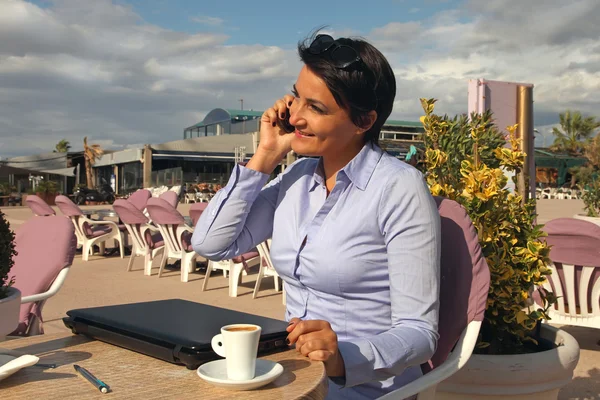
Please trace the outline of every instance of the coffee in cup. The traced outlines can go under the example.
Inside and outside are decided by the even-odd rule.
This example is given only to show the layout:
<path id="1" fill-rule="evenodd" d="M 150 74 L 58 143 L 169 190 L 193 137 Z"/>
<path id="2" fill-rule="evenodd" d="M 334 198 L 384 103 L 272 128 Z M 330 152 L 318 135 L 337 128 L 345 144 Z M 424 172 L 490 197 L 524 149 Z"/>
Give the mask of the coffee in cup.
<path id="1" fill-rule="evenodd" d="M 214 351 L 220 356 L 226 358 L 226 366 L 228 379 L 239 381 L 254 379 L 259 340 L 262 330 L 260 326 L 248 324 L 234 324 L 221 327 L 221 333 L 213 337 L 211 344 Z"/>
<path id="2" fill-rule="evenodd" d="M 234 327 L 225 328 L 226 331 L 231 332 L 251 331 L 257 330 L 257 327 L 253 326 L 232 326 Z"/>

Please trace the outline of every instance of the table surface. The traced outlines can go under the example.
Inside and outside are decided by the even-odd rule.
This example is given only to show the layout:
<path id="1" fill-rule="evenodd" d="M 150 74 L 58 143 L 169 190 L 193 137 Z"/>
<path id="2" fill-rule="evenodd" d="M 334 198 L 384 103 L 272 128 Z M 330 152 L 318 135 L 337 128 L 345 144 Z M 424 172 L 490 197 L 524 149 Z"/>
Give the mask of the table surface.
<path id="1" fill-rule="evenodd" d="M 110 209 L 82 209 L 82 213 L 85 215 L 94 215 L 112 217 L 116 217 L 117 215 L 115 211 Z"/>
<path id="2" fill-rule="evenodd" d="M 39 367 L 27 367 L 0 382 L 1 400 L 26 399 L 59 399 L 70 398 L 85 399 L 134 398 L 155 399 L 184 399 L 193 398 L 228 399 L 235 398 L 268 400 L 273 399 L 323 399 L 327 392 L 327 380 L 323 364 L 319 362 L 311 362 L 294 350 L 270 355 L 263 358 L 279 362 L 284 368 L 284 373 L 271 384 L 251 391 L 230 391 L 210 385 L 197 376 L 196 370 L 189 370 L 184 366 L 173 364 L 82 336 L 65 333 L 35 336 L 1 342 L 0 347 L 38 356 L 43 364 L 58 364 L 57 369 L 46 369 Z M 73 364 L 77 364 L 87 369 L 111 387 L 111 393 L 102 394 L 73 370 Z"/>

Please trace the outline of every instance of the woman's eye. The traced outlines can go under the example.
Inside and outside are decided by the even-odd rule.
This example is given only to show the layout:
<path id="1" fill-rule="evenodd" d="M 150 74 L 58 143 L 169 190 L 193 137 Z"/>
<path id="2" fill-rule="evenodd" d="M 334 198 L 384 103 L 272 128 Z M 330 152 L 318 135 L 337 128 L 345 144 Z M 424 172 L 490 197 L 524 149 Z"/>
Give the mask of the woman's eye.
<path id="1" fill-rule="evenodd" d="M 316 106 L 315 105 L 311 105 L 311 108 L 316 112 L 320 114 L 323 114 L 323 110 L 322 110 Z"/>
<path id="2" fill-rule="evenodd" d="M 291 92 L 294 97 L 297 98 L 299 97 L 297 92 L 294 90 L 291 91 Z"/>

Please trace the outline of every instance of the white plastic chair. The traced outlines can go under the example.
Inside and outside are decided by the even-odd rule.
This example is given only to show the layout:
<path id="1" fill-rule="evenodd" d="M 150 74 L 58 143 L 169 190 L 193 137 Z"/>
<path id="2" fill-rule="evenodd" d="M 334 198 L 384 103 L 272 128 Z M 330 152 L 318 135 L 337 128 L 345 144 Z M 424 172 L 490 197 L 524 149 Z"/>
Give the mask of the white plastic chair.
<path id="1" fill-rule="evenodd" d="M 424 375 L 412 382 L 380 398 L 381 399 L 405 399 L 416 395 L 418 400 L 434 400 L 437 385 L 457 372 L 467 363 L 477 342 L 478 335 L 484 316 L 489 289 L 490 275 L 488 267 L 480 247 L 477 233 L 464 208 L 454 201 L 437 197 L 436 201 L 441 218 L 441 285 L 440 289 L 439 338 L 436 352 L 428 363 L 421 366 Z"/>
<path id="2" fill-rule="evenodd" d="M 74 226 L 68 218 L 60 216 L 42 218 L 36 217 L 29 220 L 19 227 L 16 232 L 15 243 L 17 254 L 14 258 L 15 265 L 10 273 L 15 276 L 15 287 L 22 292 L 21 305 L 18 328 L 11 335 L 15 336 L 43 334 L 42 310 L 46 301 L 57 293 L 62 286 L 67 276 L 74 257 L 76 246 L 76 240 Z"/>
<path id="3" fill-rule="evenodd" d="M 92 220 L 86 217 L 81 210 L 72 200 L 65 196 L 61 195 L 56 197 L 56 204 L 63 214 L 70 218 L 75 228 L 75 232 L 78 242 L 78 247 L 82 245 L 82 261 L 89 261 L 89 255 L 92 254 L 94 245 L 98 245 L 100 250 L 100 254 L 104 253 L 105 247 L 105 242 L 112 239 L 119 246 L 120 252 L 120 257 L 124 258 L 124 239 L 123 234 L 116 223 L 112 221 L 100 221 Z"/>
<path id="4" fill-rule="evenodd" d="M 261 257 L 261 263 L 256 281 L 255 287 L 253 293 L 253 299 L 256 299 L 263 277 L 274 277 L 274 282 L 275 290 L 280 291 L 279 276 L 273 265 L 270 257 L 270 253 L 271 239 L 269 239 L 264 242 L 259 244 L 257 247 L 259 253 Z"/>
<path id="5" fill-rule="evenodd" d="M 543 228 L 548 234 L 546 240 L 550 247 L 550 256 L 552 263 L 548 266 L 553 272 L 544 285 L 545 290 L 552 291 L 557 298 L 557 303 L 547 311 L 552 323 L 572 325 L 595 328 L 600 328 L 600 226 L 590 222 L 573 218 L 560 218 L 549 221 Z"/>
<path id="6" fill-rule="evenodd" d="M 157 227 L 150 225 L 148 219 L 145 214 L 132 203 L 126 200 L 119 199 L 114 202 L 113 207 L 132 238 L 133 243 L 131 252 L 131 256 L 127 267 L 127 271 L 131 271 L 135 258 L 140 257 L 144 257 L 144 274 L 149 276 L 151 273 L 153 260 L 155 259 L 156 255 L 164 251 L 164 241 Z"/>
<path id="7" fill-rule="evenodd" d="M 208 261 L 206 273 L 202 288 L 202 292 L 206 290 L 210 276 L 213 271 L 218 269 L 222 270 L 225 277 L 229 274 L 229 297 L 237 297 L 239 284 L 241 283 L 242 275 L 246 275 L 249 268 L 260 263 L 261 258 L 259 251 L 251 251 L 242 255 L 229 260 L 215 261 Z"/>
<path id="8" fill-rule="evenodd" d="M 163 199 L 157 198 L 149 198 L 146 208 L 153 222 L 158 228 L 162 236 L 165 243 L 165 248 L 159 269 L 158 278 L 162 276 L 163 271 L 168 259 L 179 259 L 181 262 L 181 282 L 188 282 L 189 278 L 189 273 L 194 271 L 196 266 L 196 260 L 199 256 L 193 249 L 191 245 L 191 238 L 193 231 L 192 227 L 187 226 L 183 217 L 173 206 Z"/>

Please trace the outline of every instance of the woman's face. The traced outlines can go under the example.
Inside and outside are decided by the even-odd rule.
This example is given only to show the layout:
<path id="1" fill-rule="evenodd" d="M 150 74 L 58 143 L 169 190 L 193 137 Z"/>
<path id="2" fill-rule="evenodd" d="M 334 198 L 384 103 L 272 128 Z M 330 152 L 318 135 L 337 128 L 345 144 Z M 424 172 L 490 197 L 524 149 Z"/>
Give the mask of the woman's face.
<path id="1" fill-rule="evenodd" d="M 295 84 L 293 94 L 295 98 L 290 108 L 290 124 L 296 127 L 291 144 L 292 149 L 298 154 L 308 156 L 338 156 L 348 151 L 358 152 L 363 147 L 363 131 L 353 124 L 346 110 L 338 106 L 332 94 L 322 79 L 311 71 L 308 67 L 304 66 L 301 71 Z"/>

